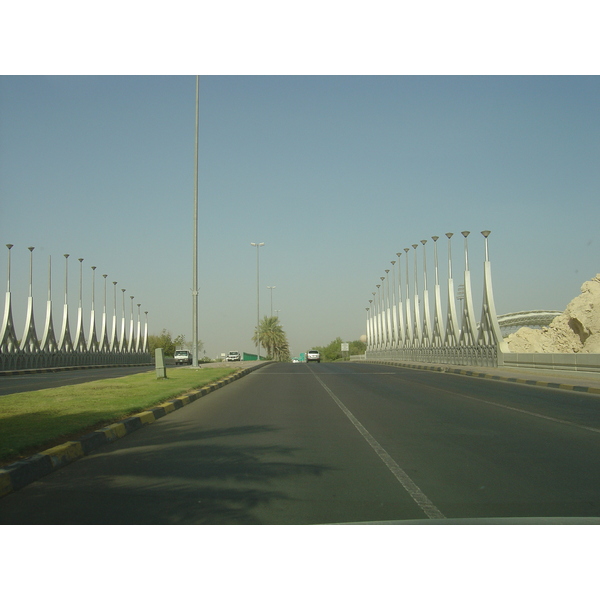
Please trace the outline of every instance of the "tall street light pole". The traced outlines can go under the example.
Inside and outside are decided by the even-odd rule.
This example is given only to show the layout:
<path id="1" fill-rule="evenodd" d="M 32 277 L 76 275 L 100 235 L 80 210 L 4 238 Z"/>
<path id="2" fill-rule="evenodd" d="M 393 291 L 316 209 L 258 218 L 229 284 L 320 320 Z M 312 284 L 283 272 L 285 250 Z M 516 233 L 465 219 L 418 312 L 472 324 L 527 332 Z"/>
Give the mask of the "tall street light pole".
<path id="1" fill-rule="evenodd" d="M 196 110 L 195 133 L 195 171 L 194 194 L 194 220 L 193 245 L 193 273 L 192 296 L 193 303 L 192 310 L 192 366 L 198 368 L 198 265 L 197 261 L 198 255 L 198 145 L 199 123 L 199 77 L 197 74 L 196 79 Z"/>
<path id="2" fill-rule="evenodd" d="M 271 290 L 271 317 L 273 317 L 273 288 L 274 290 L 276 286 L 266 286 L 268 287 L 266 288 Z"/>
<path id="3" fill-rule="evenodd" d="M 257 339 L 256 343 L 257 347 L 257 360 L 260 360 L 260 352 L 259 329 L 260 319 L 259 298 L 260 294 L 259 293 L 260 286 L 259 285 L 259 247 L 266 245 L 262 242 L 260 243 L 251 243 L 251 246 L 255 246 L 257 250 L 257 326 L 256 333 Z"/>

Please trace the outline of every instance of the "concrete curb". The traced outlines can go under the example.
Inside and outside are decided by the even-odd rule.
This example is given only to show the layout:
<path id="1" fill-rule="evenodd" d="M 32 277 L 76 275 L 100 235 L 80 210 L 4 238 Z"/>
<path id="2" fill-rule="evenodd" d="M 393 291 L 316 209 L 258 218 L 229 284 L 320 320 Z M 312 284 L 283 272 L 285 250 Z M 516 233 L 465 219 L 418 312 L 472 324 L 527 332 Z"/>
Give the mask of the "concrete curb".
<path id="1" fill-rule="evenodd" d="M 505 375 L 499 375 L 473 370 L 440 366 L 422 365 L 411 363 L 404 363 L 392 361 L 365 361 L 372 364 L 380 364 L 384 365 L 415 369 L 435 371 L 444 373 L 475 377 L 521 384 L 552 388 L 557 389 L 600 395 L 600 388 L 598 387 L 561 383 L 557 382 L 523 378 Z"/>
<path id="2" fill-rule="evenodd" d="M 547 381 L 543 381 L 532 379 L 495 375 L 487 373 L 462 370 L 463 369 L 449 369 L 444 372 L 462 375 L 498 380 L 507 382 L 551 388 L 600 395 L 600 388 L 596 387 L 562 383 Z"/>
<path id="3" fill-rule="evenodd" d="M 99 448 L 147 425 L 173 411 L 177 410 L 206 395 L 270 363 L 265 362 L 260 364 L 240 370 L 226 377 L 208 385 L 165 402 L 157 406 L 85 435 L 78 439 L 53 447 L 0 469 L 0 498 L 24 487 L 46 475 L 71 463 Z"/>

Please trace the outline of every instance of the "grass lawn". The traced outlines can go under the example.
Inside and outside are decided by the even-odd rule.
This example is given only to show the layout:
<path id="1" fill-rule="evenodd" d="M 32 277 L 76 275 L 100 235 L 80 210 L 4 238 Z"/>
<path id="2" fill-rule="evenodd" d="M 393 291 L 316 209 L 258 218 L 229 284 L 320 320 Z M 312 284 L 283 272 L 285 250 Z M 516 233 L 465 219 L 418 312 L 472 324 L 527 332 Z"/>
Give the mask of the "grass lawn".
<path id="1" fill-rule="evenodd" d="M 0 465 L 5 465 L 17 460 L 102 427 L 187 392 L 204 386 L 234 372 L 232 368 L 212 368 L 208 369 L 169 369 L 167 379 L 157 379 L 154 372 L 137 374 L 123 377 L 31 392 L 26 392 L 0 396 Z"/>

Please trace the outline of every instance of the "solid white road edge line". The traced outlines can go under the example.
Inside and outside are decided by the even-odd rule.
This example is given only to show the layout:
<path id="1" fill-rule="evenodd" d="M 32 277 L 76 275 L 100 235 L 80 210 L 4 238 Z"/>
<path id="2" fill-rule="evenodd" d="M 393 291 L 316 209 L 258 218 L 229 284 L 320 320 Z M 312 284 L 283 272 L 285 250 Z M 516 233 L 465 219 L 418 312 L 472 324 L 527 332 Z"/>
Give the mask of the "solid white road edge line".
<path id="1" fill-rule="evenodd" d="M 444 519 L 445 517 L 441 512 L 429 499 L 404 471 L 373 437 L 336 395 L 331 391 L 319 377 L 315 374 L 316 379 L 365 439 L 419 507 L 430 519 Z"/>

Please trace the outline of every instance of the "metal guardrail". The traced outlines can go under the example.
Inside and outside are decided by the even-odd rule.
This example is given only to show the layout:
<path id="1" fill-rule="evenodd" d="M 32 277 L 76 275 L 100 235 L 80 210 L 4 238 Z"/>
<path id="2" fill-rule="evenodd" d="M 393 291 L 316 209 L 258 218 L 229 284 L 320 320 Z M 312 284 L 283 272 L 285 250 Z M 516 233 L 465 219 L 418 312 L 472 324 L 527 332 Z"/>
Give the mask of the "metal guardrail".
<path id="1" fill-rule="evenodd" d="M 460 366 L 501 367 L 553 371 L 590 373 L 600 375 L 600 353 L 575 353 L 571 354 L 559 353 L 499 353 L 491 351 L 487 354 L 476 351 L 461 357 L 460 352 L 455 355 L 450 354 L 444 357 L 448 360 L 441 360 L 433 355 L 426 355 L 420 356 L 397 352 L 373 353 L 350 356 L 351 361 L 387 360 L 439 364 L 444 364 Z"/>
<path id="2" fill-rule="evenodd" d="M 508 353 L 501 356 L 501 362 L 502 366 L 544 370 L 586 372 L 593 373 L 600 373 L 600 353 Z"/>

